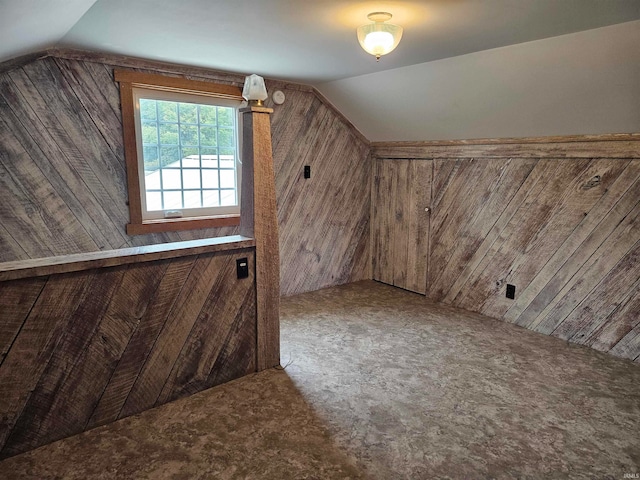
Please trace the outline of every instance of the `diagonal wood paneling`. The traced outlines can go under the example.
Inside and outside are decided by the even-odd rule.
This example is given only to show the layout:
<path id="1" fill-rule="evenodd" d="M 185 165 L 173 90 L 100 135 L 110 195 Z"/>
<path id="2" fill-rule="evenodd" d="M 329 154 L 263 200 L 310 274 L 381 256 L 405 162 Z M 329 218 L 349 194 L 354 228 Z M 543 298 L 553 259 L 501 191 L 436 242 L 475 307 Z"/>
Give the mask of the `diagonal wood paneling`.
<path id="1" fill-rule="evenodd" d="M 114 64 L 121 64 L 144 71 L 183 74 L 191 78 L 237 83 L 242 77 L 201 69 L 172 66 L 111 56 L 66 55 L 59 51 L 57 56 L 38 59 L 0 74 L 0 262 L 236 234 L 238 229 L 233 227 L 130 236 L 124 230 L 128 217 L 119 91 L 113 79 Z M 309 87 L 268 81 L 269 90 L 283 89 L 288 97 L 284 105 L 276 106 L 272 119 L 272 138 L 280 230 L 281 293 L 287 295 L 370 277 L 369 252 L 370 166 L 367 143 L 319 94 Z M 304 165 L 312 166 L 312 179 L 301 178 Z"/>
<path id="2" fill-rule="evenodd" d="M 228 252 L 210 253 L 11 281 L 0 282 L 0 343 L 3 355 L 0 367 L 0 457 L 4 458 L 193 393 L 254 371 L 256 367 L 256 316 L 253 248 Z M 236 258 L 249 258 L 249 278 L 238 280 L 236 276 Z"/>
<path id="3" fill-rule="evenodd" d="M 335 114 L 330 108 L 317 98 L 307 93 L 292 90 L 286 91 L 288 108 L 282 110 L 276 106 L 272 119 L 273 150 L 280 234 L 281 292 L 284 296 L 369 277 L 369 247 L 370 183 L 371 167 L 368 159 L 368 147 Z M 305 165 L 311 166 L 311 179 L 303 179 L 303 169 Z"/>
<path id="4" fill-rule="evenodd" d="M 625 137 L 624 141 L 597 139 L 593 142 L 545 143 L 540 139 L 525 145 L 491 140 L 485 143 L 415 144 L 374 146 L 374 153 L 400 159 L 418 156 L 414 162 L 433 164 L 430 266 L 427 296 L 431 299 L 506 320 L 534 330 L 640 362 L 640 194 L 640 162 L 636 140 Z M 505 299 L 506 283 L 516 285 L 516 300 Z M 473 150 L 474 158 L 457 158 L 454 153 Z M 446 157 L 448 148 L 454 156 Z M 536 146 L 540 154 L 535 158 Z"/>

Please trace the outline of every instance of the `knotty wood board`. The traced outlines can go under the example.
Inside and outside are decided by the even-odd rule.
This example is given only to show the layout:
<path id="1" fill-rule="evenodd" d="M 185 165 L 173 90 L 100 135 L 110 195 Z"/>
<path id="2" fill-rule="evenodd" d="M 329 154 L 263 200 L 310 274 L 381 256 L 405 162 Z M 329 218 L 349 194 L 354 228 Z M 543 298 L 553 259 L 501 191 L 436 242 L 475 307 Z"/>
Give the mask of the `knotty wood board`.
<path id="1" fill-rule="evenodd" d="M 630 250 L 638 240 L 638 220 L 640 216 L 640 201 L 636 206 L 624 219 L 564 286 L 553 303 L 549 304 L 531 324 L 531 328 L 544 333 L 556 333 L 556 329 L 579 304 L 618 263 L 629 261 L 628 255 Z M 630 285 L 619 285 L 626 290 Z"/>
<path id="2" fill-rule="evenodd" d="M 123 353 L 87 425 L 90 428 L 114 421 L 121 417 L 124 404 L 131 391 L 141 369 L 153 348 L 156 340 L 164 326 L 167 315 L 180 294 L 197 258 L 196 255 L 177 259 L 168 263 L 157 289 L 149 300 L 149 305 L 140 319 L 140 323 L 129 340 L 129 344 Z"/>
<path id="3" fill-rule="evenodd" d="M 18 282 L 9 283 L 5 282 L 0 282 L 0 368 L 4 360 L 7 353 L 23 324 L 23 320 L 32 308 L 39 296 L 46 282 L 46 278 L 38 280 L 25 280 Z"/>
<path id="4" fill-rule="evenodd" d="M 611 233 L 615 227 L 630 210 L 640 197 L 640 162 L 632 161 L 623 171 L 600 200 L 572 233 L 544 266 L 536 278 L 522 292 L 505 315 L 506 319 L 524 326 L 529 325 L 549 301 L 544 299 L 552 295 L 556 295 L 571 276 L 593 253 L 596 249 Z"/>
<path id="5" fill-rule="evenodd" d="M 601 327 L 601 317 L 610 317 L 612 313 L 624 303 L 640 285 L 640 279 L 637 272 L 640 267 L 640 239 L 625 256 L 623 262 L 619 262 L 561 323 L 554 332 L 555 336 L 578 343 L 583 343 L 585 338 L 590 339 L 597 328 Z M 631 285 L 631 289 L 619 289 L 620 285 Z"/>
<path id="6" fill-rule="evenodd" d="M 640 146 L 638 134 L 622 135 L 519 140 L 515 139 L 460 142 L 390 143 L 372 145 L 372 152 L 380 158 L 409 159 L 413 164 L 433 164 L 433 182 L 429 269 L 427 296 L 432 300 L 479 312 L 636 361 L 640 360 L 640 315 L 638 293 L 640 274 L 637 245 L 640 240 Z M 505 299 L 506 283 L 516 284 L 516 300 Z M 372 210 L 375 215 L 378 199 L 374 192 Z M 374 253 L 386 247 L 376 244 L 374 235 Z M 374 178 L 374 183 L 393 182 Z M 408 160 L 384 160 L 391 163 Z"/>
<path id="7" fill-rule="evenodd" d="M 0 75 L 0 209 L 2 224 L 0 231 L 1 261 L 11 261 L 231 235 L 239 233 L 237 226 L 127 236 L 125 225 L 129 222 L 118 84 L 113 80 L 114 65 L 123 66 L 145 73 L 162 73 L 199 80 L 241 86 L 245 76 L 209 70 L 80 51 L 55 50 L 14 63 Z M 273 153 L 280 239 L 281 294 L 289 295 L 370 277 L 369 219 L 371 166 L 368 142 L 342 115 L 311 87 L 268 80 L 268 90 L 283 89 L 288 99 L 284 105 L 276 106 L 271 116 Z M 312 179 L 301 178 L 304 165 L 312 166 Z"/>
<path id="8" fill-rule="evenodd" d="M 406 160 L 389 163 L 394 166 L 394 173 L 392 174 L 395 181 L 391 195 L 395 199 L 394 206 L 391 212 L 392 246 L 392 256 L 391 260 L 393 267 L 393 280 L 392 284 L 401 288 L 407 288 L 407 272 L 414 266 L 408 264 L 409 235 L 410 215 L 414 211 L 411 207 L 411 191 L 410 184 L 412 180 L 410 177 L 410 161 Z"/>
<path id="9" fill-rule="evenodd" d="M 614 349 L 622 351 L 630 338 L 640 331 L 640 295 L 640 281 L 638 281 L 625 301 L 617 307 L 615 311 L 588 337 L 584 341 L 585 344 L 601 351 L 608 351 Z M 626 355 L 619 355 L 629 357 L 633 354 L 633 348 L 630 348 Z M 640 353 L 636 358 L 640 358 Z"/>
<path id="10" fill-rule="evenodd" d="M 23 320 L 20 331 L 10 348 L 0 369 L 0 410 L 2 414 L 0 426 L 0 457 L 10 435 L 20 434 L 14 428 L 32 394 L 59 342 L 62 334 L 68 330 L 68 326 L 89 283 L 89 276 L 84 272 L 70 275 L 66 278 L 54 278 L 47 281 L 34 306 Z"/>
<path id="11" fill-rule="evenodd" d="M 506 283 L 518 284 L 519 276 L 526 274 L 517 270 L 518 264 L 523 254 L 528 258 L 529 252 L 535 257 L 538 265 L 547 260 L 558 240 L 556 236 L 552 238 L 539 236 L 554 218 L 554 212 L 563 193 L 569 189 L 576 176 L 584 171 L 588 161 L 580 159 L 554 163 L 555 168 L 549 171 L 549 175 L 538 183 L 539 188 L 534 189 L 535 194 L 528 196 L 501 233 L 499 238 L 492 246 L 480 265 L 480 269 L 471 281 L 471 288 L 457 298 L 459 303 L 464 308 L 477 305 L 482 300 L 481 311 L 492 316 L 501 316 L 511 303 L 503 296 L 493 295 L 494 292 L 502 292 Z M 583 218 L 582 212 L 578 220 Z"/>
<path id="12" fill-rule="evenodd" d="M 407 262 L 408 266 L 407 273 L 406 289 L 422 294 L 426 293 L 429 266 L 428 262 L 430 249 L 430 228 L 432 184 L 432 177 L 433 165 L 429 162 L 410 162 L 409 203 L 408 253 Z"/>
<path id="13" fill-rule="evenodd" d="M 0 282 L 2 309 L 0 329 L 4 360 L 0 366 L 0 457 L 4 458 L 198 391 L 254 371 L 257 365 L 254 260 L 253 247 L 230 251 L 202 252 L 189 256 L 180 256 L 25 279 Z M 236 259 L 245 257 L 249 260 L 250 278 L 236 279 Z"/>
<path id="14" fill-rule="evenodd" d="M 394 221 L 392 217 L 395 209 L 394 185 L 397 181 L 392 163 L 381 160 L 376 160 L 372 194 L 373 198 L 373 215 L 372 224 L 373 238 L 372 242 L 373 248 L 373 257 L 372 261 L 373 271 L 373 279 L 393 285 L 393 247 L 394 243 L 393 232 Z"/>
<path id="15" fill-rule="evenodd" d="M 28 450 L 36 445 L 50 442 L 58 438 L 62 438 L 77 432 L 78 415 L 81 409 L 90 408 L 91 404 L 79 405 L 74 397 L 84 392 L 85 388 L 91 391 L 90 384 L 79 388 L 74 378 L 78 369 L 93 367 L 81 362 L 99 324 L 88 319 L 102 318 L 116 288 L 122 281 L 124 269 L 118 268 L 102 271 L 98 276 L 83 272 L 81 275 L 85 282 L 78 297 L 70 299 L 69 306 L 72 310 L 65 315 L 66 327 L 61 331 L 52 354 L 28 399 L 2 451 L 9 455 Z M 40 316 L 28 316 L 26 321 L 41 322 Z M 64 304 L 66 300 L 62 297 L 59 301 Z M 65 279 L 56 278 L 63 283 Z"/>

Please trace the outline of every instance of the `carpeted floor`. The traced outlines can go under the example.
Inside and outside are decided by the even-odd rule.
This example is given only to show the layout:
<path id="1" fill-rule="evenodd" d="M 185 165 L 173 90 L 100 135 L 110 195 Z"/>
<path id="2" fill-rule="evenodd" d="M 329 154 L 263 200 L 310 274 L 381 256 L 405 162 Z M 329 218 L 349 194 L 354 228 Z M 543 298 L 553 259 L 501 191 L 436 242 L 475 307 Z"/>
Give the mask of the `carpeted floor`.
<path id="1" fill-rule="evenodd" d="M 0 478 L 28 479 L 196 479 L 201 478 L 314 479 L 369 478 L 373 479 L 492 478 L 636 478 L 640 471 L 640 365 L 473 314 L 426 302 L 423 297 L 373 282 L 366 281 L 282 299 L 282 369 L 262 372 L 135 416 L 0 462 Z"/>

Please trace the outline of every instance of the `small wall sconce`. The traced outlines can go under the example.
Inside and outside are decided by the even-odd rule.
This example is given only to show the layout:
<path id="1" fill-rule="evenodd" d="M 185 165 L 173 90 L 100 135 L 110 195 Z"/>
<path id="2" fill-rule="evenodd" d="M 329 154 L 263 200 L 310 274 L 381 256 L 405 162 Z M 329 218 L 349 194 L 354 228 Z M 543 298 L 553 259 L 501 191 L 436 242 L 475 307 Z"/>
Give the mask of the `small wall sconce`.
<path id="1" fill-rule="evenodd" d="M 250 106 L 263 106 L 263 102 L 268 96 L 265 84 L 263 77 L 253 74 L 246 77 L 243 90 L 242 95 L 248 102 Z"/>
<path id="2" fill-rule="evenodd" d="M 363 25 L 357 28 L 357 35 L 359 43 L 366 52 L 375 56 L 377 61 L 379 61 L 380 56 L 387 54 L 394 50 L 399 43 L 403 32 L 403 28 L 397 25 L 384 23 L 392 18 L 391 14 L 387 12 L 373 12 L 366 17 L 375 23 Z"/>

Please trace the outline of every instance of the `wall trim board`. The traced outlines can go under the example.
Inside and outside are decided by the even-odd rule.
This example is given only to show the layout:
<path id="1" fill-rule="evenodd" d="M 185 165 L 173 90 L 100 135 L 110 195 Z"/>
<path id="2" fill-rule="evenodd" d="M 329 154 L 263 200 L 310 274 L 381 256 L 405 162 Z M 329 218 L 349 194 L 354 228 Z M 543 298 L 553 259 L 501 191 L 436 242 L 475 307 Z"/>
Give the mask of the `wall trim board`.
<path id="1" fill-rule="evenodd" d="M 159 61 L 108 53 L 66 48 L 54 48 L 46 52 L 48 56 L 70 60 L 91 62 L 126 68 L 150 70 L 159 73 L 209 79 L 242 87 L 247 74 L 222 71 L 214 69 Z M 265 78 L 268 84 L 272 83 L 274 88 L 284 88 L 306 92 L 313 92 L 314 88 L 308 85 L 276 79 Z"/>
<path id="2" fill-rule="evenodd" d="M 413 142 L 372 142 L 371 147 L 373 156 L 378 158 L 417 159 L 478 157 L 504 157 L 553 158 L 591 158 L 595 157 L 618 158 L 640 158 L 640 133 L 624 133 L 618 134 L 511 138 L 456 140 Z"/>
<path id="3" fill-rule="evenodd" d="M 48 49 L 48 55 L 52 57 L 78 61 L 98 63 L 119 67 L 151 70 L 157 73 L 205 78 L 223 83 L 241 86 L 244 82 L 245 75 L 229 72 L 224 72 L 200 67 L 196 67 L 121 55 L 76 49 L 59 48 Z"/>
<path id="4" fill-rule="evenodd" d="M 10 59 L 0 63 L 0 74 L 2 74 L 21 67 L 37 60 L 49 57 L 50 55 L 48 50 L 44 50 L 24 55 Z"/>

